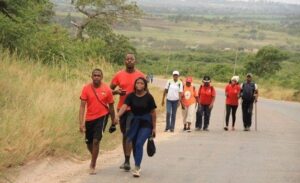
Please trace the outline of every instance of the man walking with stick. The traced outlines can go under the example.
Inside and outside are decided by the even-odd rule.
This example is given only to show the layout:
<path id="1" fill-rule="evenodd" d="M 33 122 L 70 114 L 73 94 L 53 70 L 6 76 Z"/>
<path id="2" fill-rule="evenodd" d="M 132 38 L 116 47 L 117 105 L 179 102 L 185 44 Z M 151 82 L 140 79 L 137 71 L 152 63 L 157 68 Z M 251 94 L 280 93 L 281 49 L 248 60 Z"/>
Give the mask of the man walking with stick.
<path id="1" fill-rule="evenodd" d="M 255 103 L 255 128 L 257 131 L 257 111 L 256 104 L 258 97 L 258 88 L 256 83 L 252 82 L 252 74 L 250 73 L 249 72 L 246 76 L 246 80 L 245 82 L 241 84 L 241 91 L 240 95 L 242 98 L 242 111 L 244 127 L 244 131 L 250 131 L 250 128 L 252 123 L 252 119 L 253 103 Z"/>

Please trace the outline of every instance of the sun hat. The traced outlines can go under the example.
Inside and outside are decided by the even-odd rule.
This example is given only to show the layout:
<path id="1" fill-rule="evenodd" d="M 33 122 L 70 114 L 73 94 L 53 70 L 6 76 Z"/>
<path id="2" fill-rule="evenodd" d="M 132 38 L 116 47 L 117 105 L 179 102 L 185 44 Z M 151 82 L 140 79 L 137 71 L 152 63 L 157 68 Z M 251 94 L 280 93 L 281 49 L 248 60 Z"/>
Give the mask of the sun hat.
<path id="1" fill-rule="evenodd" d="M 208 76 L 204 76 L 202 81 L 205 82 L 211 82 L 210 77 Z"/>
<path id="2" fill-rule="evenodd" d="M 173 75 L 179 75 L 179 71 L 175 71 L 177 70 L 173 71 Z"/>

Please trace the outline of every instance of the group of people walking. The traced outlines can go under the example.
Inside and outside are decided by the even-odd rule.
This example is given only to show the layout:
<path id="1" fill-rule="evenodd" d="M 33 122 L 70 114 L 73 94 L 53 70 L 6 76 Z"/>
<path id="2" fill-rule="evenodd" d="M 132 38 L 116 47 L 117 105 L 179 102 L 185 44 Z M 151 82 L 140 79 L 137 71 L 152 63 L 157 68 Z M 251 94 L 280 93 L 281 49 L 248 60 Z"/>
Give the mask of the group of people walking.
<path id="1" fill-rule="evenodd" d="M 99 69 L 94 69 L 91 76 L 92 82 L 83 87 L 80 98 L 81 102 L 79 113 L 79 126 L 80 132 L 85 133 L 85 136 L 87 147 L 91 155 L 90 174 L 95 174 L 96 162 L 99 151 L 99 146 L 105 126 L 109 115 L 111 118 L 112 124 L 109 131 L 113 132 L 115 128 L 115 125 L 119 124 L 122 135 L 122 141 L 124 158 L 124 162 L 119 168 L 127 171 L 131 170 L 130 161 L 131 152 L 133 149 L 133 155 L 135 163 L 135 166 L 132 171 L 134 177 L 140 177 L 141 165 L 143 154 L 143 147 L 147 139 L 151 137 L 154 138 L 156 134 L 156 104 L 154 99 L 148 89 L 148 82 L 144 74 L 135 68 L 135 56 L 131 53 L 126 54 L 124 63 L 126 68 L 116 73 L 109 86 L 102 81 L 103 77 L 103 72 Z M 119 95 L 119 101 L 117 107 L 117 111 L 115 114 L 113 95 Z"/>
<path id="2" fill-rule="evenodd" d="M 93 69 L 91 77 L 92 83 L 86 84 L 83 88 L 80 97 L 81 102 L 79 112 L 79 128 L 80 132 L 84 133 L 88 151 L 91 153 L 90 174 L 96 174 L 96 163 L 98 156 L 102 136 L 109 116 L 111 119 L 112 123 L 109 129 L 111 133 L 116 129 L 115 126 L 119 124 L 122 135 L 122 141 L 124 158 L 124 162 L 119 168 L 127 171 L 131 170 L 130 160 L 131 152 L 133 154 L 135 165 L 132 171 L 133 177 L 140 177 L 143 154 L 143 147 L 148 138 L 156 136 L 156 103 L 154 98 L 149 91 L 147 79 L 143 73 L 135 68 L 135 55 L 129 52 L 125 57 L 125 69 L 121 70 L 115 74 L 109 86 L 102 81 L 104 76 L 101 69 Z M 184 130 L 191 132 L 192 124 L 196 119 L 195 126 L 196 130 L 208 130 L 210 116 L 214 103 L 216 95 L 214 87 L 210 85 L 211 81 L 209 76 L 204 76 L 203 83 L 197 91 L 192 81 L 192 77 L 187 77 L 185 82 L 179 79 L 179 72 L 174 70 L 173 77 L 166 84 L 163 94 L 162 105 L 166 104 L 167 113 L 166 116 L 166 126 L 165 131 L 175 132 L 176 111 L 180 104 L 182 108 Z M 232 78 L 230 83 L 226 88 L 226 125 L 225 130 L 228 130 L 229 115 L 232 110 L 233 122 L 233 129 L 234 131 L 235 114 L 238 103 L 238 98 L 241 96 L 243 100 L 242 106 L 243 112 L 243 117 L 245 130 L 250 130 L 253 102 L 257 100 L 258 92 L 257 85 L 251 82 L 252 74 L 247 74 L 247 82 L 243 83 L 241 87 L 237 84 L 237 79 Z M 113 95 L 119 95 L 119 101 L 117 107 L 117 112 L 115 112 Z M 247 100 L 250 95 L 252 99 Z"/>
<path id="3" fill-rule="evenodd" d="M 179 79 L 179 71 L 173 71 L 173 78 L 167 81 L 163 95 L 162 101 L 162 105 L 164 105 L 166 96 L 167 107 L 166 108 L 166 125 L 165 132 L 169 131 L 174 133 L 177 109 L 181 104 L 183 121 L 183 130 L 191 133 L 191 124 L 195 122 L 195 130 L 198 131 L 202 129 L 204 131 L 208 131 L 211 113 L 213 108 L 216 96 L 216 92 L 214 88 L 211 84 L 211 80 L 209 76 L 204 76 L 198 91 L 192 82 L 192 77 L 187 77 L 185 82 Z M 235 130 L 236 113 L 239 103 L 239 99 L 242 98 L 242 113 L 243 117 L 244 131 L 249 131 L 251 126 L 252 120 L 253 103 L 257 102 L 258 92 L 257 84 L 252 81 L 252 74 L 248 73 L 246 76 L 246 81 L 240 85 L 238 76 L 233 76 L 228 84 L 225 88 L 225 93 L 226 99 L 225 104 L 226 113 L 224 130 L 229 131 L 229 123 L 230 113 L 232 116 L 232 130 Z"/>

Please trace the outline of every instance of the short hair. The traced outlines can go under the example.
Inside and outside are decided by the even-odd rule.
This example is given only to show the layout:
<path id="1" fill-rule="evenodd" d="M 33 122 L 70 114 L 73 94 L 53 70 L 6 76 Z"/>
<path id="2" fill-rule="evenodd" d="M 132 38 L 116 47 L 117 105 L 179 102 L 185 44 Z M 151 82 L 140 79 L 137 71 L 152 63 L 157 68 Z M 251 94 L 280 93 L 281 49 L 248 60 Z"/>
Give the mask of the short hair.
<path id="1" fill-rule="evenodd" d="M 92 75 L 95 74 L 93 73 L 97 71 L 101 73 L 101 76 L 103 76 L 103 73 L 101 69 L 97 68 L 96 68 L 92 71 Z"/>

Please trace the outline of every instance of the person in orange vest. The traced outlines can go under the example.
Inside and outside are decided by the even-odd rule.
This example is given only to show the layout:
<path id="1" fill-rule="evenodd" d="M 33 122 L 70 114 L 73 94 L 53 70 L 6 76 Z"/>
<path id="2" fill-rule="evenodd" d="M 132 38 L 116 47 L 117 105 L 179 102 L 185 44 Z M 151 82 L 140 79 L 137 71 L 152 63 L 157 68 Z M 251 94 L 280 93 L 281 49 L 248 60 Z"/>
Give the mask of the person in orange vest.
<path id="1" fill-rule="evenodd" d="M 196 130 L 201 130 L 202 126 L 202 119 L 204 115 L 204 122 L 203 129 L 204 131 L 208 131 L 209 122 L 210 118 L 211 111 L 213 107 L 215 99 L 216 93 L 214 87 L 210 85 L 211 81 L 209 76 L 204 76 L 203 81 L 202 79 L 203 84 L 200 87 L 198 93 L 199 98 L 198 101 L 198 107 L 196 121 Z"/>
<path id="2" fill-rule="evenodd" d="M 192 85 L 192 77 L 188 77 L 187 76 L 185 85 L 183 87 L 183 93 L 181 98 L 182 108 L 183 123 L 184 125 L 183 131 L 191 132 L 191 124 L 195 121 L 196 113 L 196 104 L 198 99 L 198 95 L 195 89 L 195 86 Z"/>

